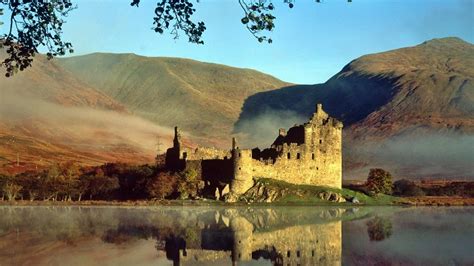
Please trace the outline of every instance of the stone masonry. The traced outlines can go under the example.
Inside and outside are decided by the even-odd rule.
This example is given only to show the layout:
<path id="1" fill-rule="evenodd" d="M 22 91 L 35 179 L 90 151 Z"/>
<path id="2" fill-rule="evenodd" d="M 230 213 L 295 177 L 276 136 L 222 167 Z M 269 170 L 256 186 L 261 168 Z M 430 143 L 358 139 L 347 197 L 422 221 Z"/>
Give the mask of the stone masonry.
<path id="1" fill-rule="evenodd" d="M 221 190 L 229 183 L 231 195 L 238 196 L 244 193 L 253 186 L 255 180 L 261 178 L 270 178 L 296 184 L 303 184 L 341 188 L 342 182 L 342 123 L 334 118 L 330 117 L 322 108 L 322 104 L 317 104 L 316 111 L 307 123 L 300 125 L 296 125 L 287 131 L 280 129 L 278 136 L 270 147 L 263 150 L 257 148 L 251 149 L 240 149 L 234 138 L 232 142 L 232 149 L 228 151 L 201 147 L 190 149 L 182 147 L 179 130 L 175 127 L 175 137 L 173 147 L 167 150 L 166 159 L 166 164 L 169 169 L 180 170 L 192 167 L 198 172 L 210 191 L 217 189 Z"/>

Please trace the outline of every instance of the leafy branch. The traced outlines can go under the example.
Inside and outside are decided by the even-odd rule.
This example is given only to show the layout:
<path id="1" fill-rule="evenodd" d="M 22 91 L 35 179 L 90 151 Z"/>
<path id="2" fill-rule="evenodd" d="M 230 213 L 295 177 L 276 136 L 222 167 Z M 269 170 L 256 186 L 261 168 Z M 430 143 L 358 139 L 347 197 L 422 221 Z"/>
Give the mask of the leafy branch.
<path id="1" fill-rule="evenodd" d="M 62 41 L 62 27 L 65 22 L 63 18 L 67 16 L 69 12 L 75 8 L 72 4 L 70 0 L 52 0 L 48 1 L 34 0 L 0 0 L 0 4 L 6 5 L 11 13 L 9 18 L 10 22 L 8 32 L 0 36 L 1 48 L 5 48 L 8 56 L 0 64 L 6 68 L 5 76 L 9 77 L 20 71 L 30 67 L 36 53 L 38 53 L 38 47 L 42 46 L 47 49 L 47 57 L 50 59 L 56 56 L 73 52 L 72 43 Z M 3 8 L 1 14 L 3 16 Z"/>

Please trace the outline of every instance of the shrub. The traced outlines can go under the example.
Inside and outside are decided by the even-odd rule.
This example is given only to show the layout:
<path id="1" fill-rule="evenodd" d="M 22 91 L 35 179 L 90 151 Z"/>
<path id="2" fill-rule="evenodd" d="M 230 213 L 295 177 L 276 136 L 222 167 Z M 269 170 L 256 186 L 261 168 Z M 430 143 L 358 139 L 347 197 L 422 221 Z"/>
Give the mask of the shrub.
<path id="1" fill-rule="evenodd" d="M 368 188 L 369 193 L 376 195 L 380 193 L 387 194 L 392 194 L 392 177 L 390 173 L 389 172 L 379 168 L 374 168 L 376 169 L 370 169 L 366 184 L 367 190 Z"/>
<path id="2" fill-rule="evenodd" d="M 198 195 L 199 191 L 199 181 L 197 177 L 197 173 L 196 171 L 192 169 L 188 169 L 179 173 L 179 177 L 180 177 L 177 185 L 178 187 L 177 189 L 179 194 L 179 198 L 181 199 L 194 198 Z"/>
<path id="3" fill-rule="evenodd" d="M 154 177 L 149 181 L 147 185 L 147 189 L 148 195 L 152 198 L 164 199 L 165 198 L 171 195 L 174 191 L 178 180 L 176 176 L 169 172 L 160 172 L 159 174 Z"/>
<path id="4" fill-rule="evenodd" d="M 393 194 L 399 196 L 424 196 L 425 194 L 423 190 L 413 182 L 404 178 L 393 183 Z"/>

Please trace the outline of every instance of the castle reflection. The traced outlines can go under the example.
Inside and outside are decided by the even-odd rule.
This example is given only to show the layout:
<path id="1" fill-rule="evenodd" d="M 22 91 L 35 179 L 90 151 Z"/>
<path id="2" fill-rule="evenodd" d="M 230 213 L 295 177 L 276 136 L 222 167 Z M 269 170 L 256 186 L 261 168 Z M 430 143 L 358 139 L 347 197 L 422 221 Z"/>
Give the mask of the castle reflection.
<path id="1" fill-rule="evenodd" d="M 114 253 L 120 250 L 120 254 L 131 262 L 143 259 L 135 253 L 148 251 L 154 242 L 154 259 L 148 256 L 146 265 L 157 259 L 160 265 L 165 261 L 174 265 L 245 265 L 249 264 L 296 265 L 341 265 L 342 249 L 342 221 L 367 215 L 366 211 L 348 208 L 324 207 L 195 207 L 191 208 L 173 207 L 141 208 L 98 208 L 70 207 L 22 208 L 9 207 L 0 209 L 0 246 L 9 247 L 0 253 L 0 257 L 16 265 L 28 262 L 30 256 L 37 254 L 38 250 L 51 250 L 56 256 L 43 255 L 44 264 L 54 264 L 53 259 L 59 254 L 66 256 L 72 252 L 83 252 L 81 256 L 64 258 L 63 261 L 81 261 L 91 255 L 98 256 L 98 250 L 103 250 L 99 258 L 115 265 Z M 84 246 L 84 243 L 95 243 L 93 247 Z M 36 241 L 30 242 L 32 236 Z M 52 251 L 60 246 L 60 250 Z"/>
<path id="2" fill-rule="evenodd" d="M 235 265 L 241 262 L 248 262 L 254 260 L 270 262 L 274 265 L 340 265 L 342 253 L 342 216 L 353 214 L 353 210 L 334 208 L 323 208 L 313 209 L 309 208 L 303 213 L 300 208 L 297 212 L 287 208 L 253 208 L 251 209 L 226 209 L 203 212 L 194 217 L 187 217 L 186 221 L 182 220 L 171 231 L 165 227 L 150 227 L 141 225 L 124 227 L 119 225 L 118 231 L 108 231 L 104 241 L 111 242 L 126 239 L 131 236 L 140 237 L 151 237 L 157 240 L 156 245 L 157 250 L 166 252 L 166 257 L 176 265 L 211 264 L 215 261 L 228 261 Z"/>

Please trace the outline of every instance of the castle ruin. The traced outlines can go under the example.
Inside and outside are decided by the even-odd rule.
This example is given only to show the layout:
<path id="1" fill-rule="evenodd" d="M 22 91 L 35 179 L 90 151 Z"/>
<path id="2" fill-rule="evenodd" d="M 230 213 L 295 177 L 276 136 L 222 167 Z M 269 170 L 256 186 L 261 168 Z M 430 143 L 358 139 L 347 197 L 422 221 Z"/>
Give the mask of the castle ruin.
<path id="1" fill-rule="evenodd" d="M 191 149 L 182 147 L 180 131 L 175 127 L 175 135 L 172 148 L 168 149 L 166 155 L 166 166 L 170 169 L 177 170 L 194 169 L 205 183 L 205 188 L 210 194 L 217 189 L 222 195 L 229 186 L 231 195 L 238 196 L 244 193 L 254 185 L 254 180 L 261 178 L 269 178 L 295 184 L 303 184 L 341 188 L 342 182 L 342 123 L 334 118 L 330 117 L 322 108 L 322 104 L 317 104 L 315 112 L 308 122 L 301 125 L 296 125 L 287 131 L 280 129 L 278 136 L 270 147 L 262 150 L 258 148 L 250 149 L 242 149 L 238 147 L 235 137 L 232 141 L 232 150 L 221 150 L 213 148 L 201 147 Z"/>

